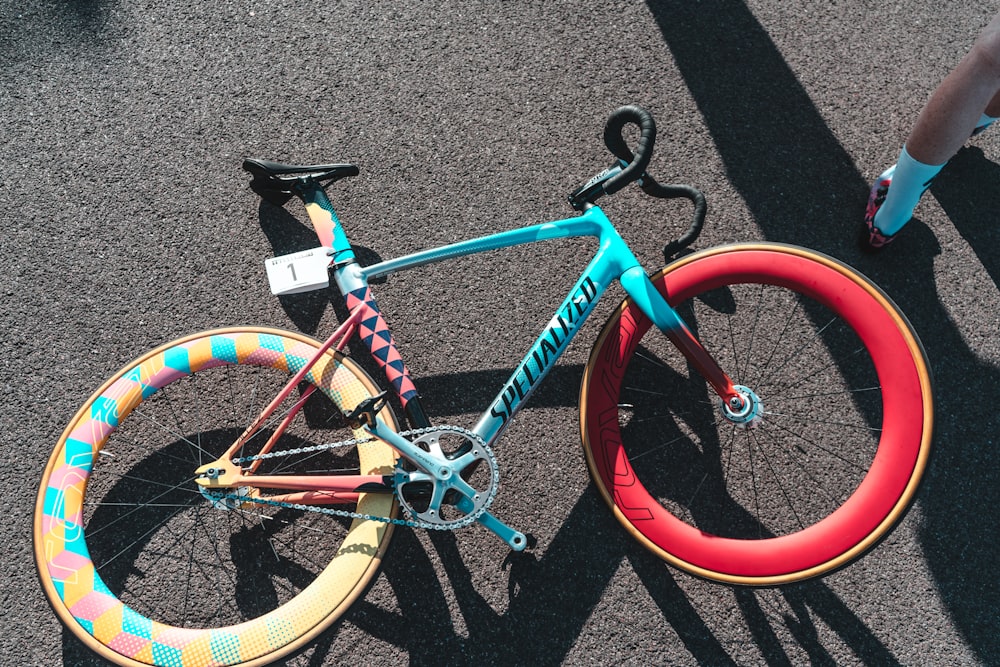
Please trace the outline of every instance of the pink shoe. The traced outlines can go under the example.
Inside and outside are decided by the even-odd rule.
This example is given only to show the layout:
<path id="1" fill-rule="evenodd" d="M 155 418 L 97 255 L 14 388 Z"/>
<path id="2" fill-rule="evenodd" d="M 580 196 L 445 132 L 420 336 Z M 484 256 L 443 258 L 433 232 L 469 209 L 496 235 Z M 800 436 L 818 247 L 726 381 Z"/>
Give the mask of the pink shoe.
<path id="1" fill-rule="evenodd" d="M 894 164 L 879 176 L 875 181 L 871 189 L 864 221 L 865 225 L 860 240 L 861 249 L 870 253 L 879 251 L 895 239 L 895 235 L 887 235 L 883 233 L 875 226 L 874 217 L 885 200 L 895 168 Z"/>

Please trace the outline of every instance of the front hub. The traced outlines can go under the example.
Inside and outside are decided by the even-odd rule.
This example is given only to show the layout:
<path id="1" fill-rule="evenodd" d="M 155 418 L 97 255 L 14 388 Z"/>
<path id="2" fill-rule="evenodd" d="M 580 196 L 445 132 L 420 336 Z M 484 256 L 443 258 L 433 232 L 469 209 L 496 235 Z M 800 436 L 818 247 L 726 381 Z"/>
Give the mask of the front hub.
<path id="1" fill-rule="evenodd" d="M 760 398 L 749 388 L 741 385 L 736 385 L 734 388 L 742 400 L 741 405 L 735 405 L 736 401 L 722 401 L 721 406 L 723 415 L 730 421 L 744 428 L 753 428 L 761 421 L 764 411 L 763 404 Z"/>

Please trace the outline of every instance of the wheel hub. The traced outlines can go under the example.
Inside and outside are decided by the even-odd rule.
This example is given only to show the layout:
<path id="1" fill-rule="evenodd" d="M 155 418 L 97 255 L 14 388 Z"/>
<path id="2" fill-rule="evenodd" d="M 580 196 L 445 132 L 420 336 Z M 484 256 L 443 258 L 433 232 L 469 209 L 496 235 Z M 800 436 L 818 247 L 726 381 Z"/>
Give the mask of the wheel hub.
<path id="1" fill-rule="evenodd" d="M 742 404 L 738 406 L 729 404 L 736 401 L 721 401 L 722 412 L 726 419 L 743 428 L 753 428 L 761 421 L 764 411 L 763 403 L 757 394 L 747 387 L 736 384 L 735 389 L 742 400 Z"/>

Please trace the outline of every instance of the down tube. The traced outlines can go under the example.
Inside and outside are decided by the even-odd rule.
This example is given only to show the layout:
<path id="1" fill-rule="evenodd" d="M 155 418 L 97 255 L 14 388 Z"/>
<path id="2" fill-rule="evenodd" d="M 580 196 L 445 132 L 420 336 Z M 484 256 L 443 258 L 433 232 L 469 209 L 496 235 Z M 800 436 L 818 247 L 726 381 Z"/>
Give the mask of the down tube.
<path id="1" fill-rule="evenodd" d="M 488 444 L 493 444 L 509 424 L 512 418 L 549 372 L 591 313 L 594 307 L 608 287 L 620 275 L 620 264 L 616 269 L 614 260 L 608 261 L 606 254 L 612 251 L 604 244 L 582 273 L 581 277 L 573 287 L 543 331 L 503 387 L 501 391 L 473 429 Z"/>

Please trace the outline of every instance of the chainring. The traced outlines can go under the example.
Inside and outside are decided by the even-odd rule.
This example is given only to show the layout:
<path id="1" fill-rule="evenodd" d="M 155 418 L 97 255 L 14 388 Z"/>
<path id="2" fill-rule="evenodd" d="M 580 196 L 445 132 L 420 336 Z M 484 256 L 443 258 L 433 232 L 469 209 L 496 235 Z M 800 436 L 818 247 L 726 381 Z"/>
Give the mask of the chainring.
<path id="1" fill-rule="evenodd" d="M 477 434 L 466 429 L 452 426 L 440 426 L 423 432 L 411 442 L 426 451 L 438 464 L 436 471 L 417 469 L 414 464 L 404 458 L 397 464 L 394 479 L 396 494 L 400 504 L 415 521 L 441 529 L 455 529 L 472 524 L 484 513 L 494 500 L 499 484 L 499 469 L 493 452 Z"/>

